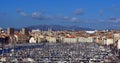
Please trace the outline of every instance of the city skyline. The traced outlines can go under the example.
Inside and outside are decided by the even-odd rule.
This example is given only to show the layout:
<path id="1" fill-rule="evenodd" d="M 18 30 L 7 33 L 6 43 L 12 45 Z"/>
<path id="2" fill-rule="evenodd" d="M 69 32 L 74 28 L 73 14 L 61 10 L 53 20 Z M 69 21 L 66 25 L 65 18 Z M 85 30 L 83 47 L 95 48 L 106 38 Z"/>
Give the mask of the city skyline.
<path id="1" fill-rule="evenodd" d="M 22 27 L 34 25 L 42 25 L 46 24 L 51 25 L 63 25 L 65 26 L 70 25 L 74 25 L 82 27 L 86 27 L 94 29 L 120 29 L 120 12 L 119 14 L 120 8 L 119 9 L 120 3 L 120 1 L 118 0 L 60 0 L 51 0 L 53 1 L 47 0 L 22 0 L 18 1 L 14 0 L 1 0 L 0 5 L 1 5 L 0 12 L 0 23 L 1 23 L 0 27 L 4 28 L 11 27 L 19 28 Z"/>

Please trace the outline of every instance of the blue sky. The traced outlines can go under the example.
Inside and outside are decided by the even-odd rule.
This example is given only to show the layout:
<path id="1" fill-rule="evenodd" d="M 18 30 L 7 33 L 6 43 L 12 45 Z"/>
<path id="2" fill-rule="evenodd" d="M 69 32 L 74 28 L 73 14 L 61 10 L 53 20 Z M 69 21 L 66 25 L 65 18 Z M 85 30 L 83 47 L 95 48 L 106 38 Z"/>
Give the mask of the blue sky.
<path id="1" fill-rule="evenodd" d="M 0 0 L 0 27 L 4 28 L 11 27 L 19 28 L 21 27 L 33 25 L 42 25 L 46 24 L 55 25 L 66 25 L 64 26 L 72 25 L 76 25 L 82 27 L 87 27 L 97 29 L 120 29 L 120 0 Z"/>

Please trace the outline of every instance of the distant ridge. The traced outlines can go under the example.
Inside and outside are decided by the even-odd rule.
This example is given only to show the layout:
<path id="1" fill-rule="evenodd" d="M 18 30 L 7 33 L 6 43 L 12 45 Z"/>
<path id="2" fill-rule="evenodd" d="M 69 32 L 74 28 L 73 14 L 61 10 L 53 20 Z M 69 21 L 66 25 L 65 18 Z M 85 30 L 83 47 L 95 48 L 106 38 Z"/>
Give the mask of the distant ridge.
<path id="1" fill-rule="evenodd" d="M 89 28 L 84 28 L 77 26 L 68 26 L 56 25 L 35 25 L 26 27 L 27 28 L 30 30 L 34 29 L 38 29 L 46 31 L 45 30 L 51 29 L 55 31 L 68 30 L 70 31 L 73 30 L 77 31 L 82 30 L 94 30 Z"/>

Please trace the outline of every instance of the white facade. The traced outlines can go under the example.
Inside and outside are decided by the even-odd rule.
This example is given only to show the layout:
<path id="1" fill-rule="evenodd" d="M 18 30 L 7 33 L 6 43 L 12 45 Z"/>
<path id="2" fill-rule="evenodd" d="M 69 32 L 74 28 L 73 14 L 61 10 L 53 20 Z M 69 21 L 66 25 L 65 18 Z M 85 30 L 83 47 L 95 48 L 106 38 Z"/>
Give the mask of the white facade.
<path id="1" fill-rule="evenodd" d="M 34 37 L 31 37 L 29 41 L 29 43 L 36 43 L 36 41 Z"/>
<path id="2" fill-rule="evenodd" d="M 120 37 L 120 34 L 114 34 L 114 37 Z"/>
<path id="3" fill-rule="evenodd" d="M 119 39 L 117 44 L 117 48 L 120 49 L 120 39 Z"/>
<path id="4" fill-rule="evenodd" d="M 33 32 L 40 32 L 40 30 L 38 29 L 34 30 L 31 31 Z"/>
<path id="5" fill-rule="evenodd" d="M 37 39 L 38 43 L 42 42 L 43 40 L 44 42 L 44 36 L 42 35 L 38 36 Z"/>
<path id="6" fill-rule="evenodd" d="M 120 34 L 116 33 L 115 35 L 114 33 L 114 41 L 116 41 L 120 39 Z"/>
<path id="7" fill-rule="evenodd" d="M 70 43 L 83 42 L 93 42 L 94 41 L 93 37 L 86 37 L 88 38 L 82 37 L 78 37 L 74 38 L 64 38 L 61 40 L 65 43 L 66 41 L 66 43 Z"/>
<path id="8" fill-rule="evenodd" d="M 15 35 L 14 36 L 16 40 L 17 41 L 18 41 L 18 37 L 19 36 Z"/>
<path id="9" fill-rule="evenodd" d="M 86 33 L 92 34 L 96 32 L 94 31 L 86 31 Z"/>
<path id="10" fill-rule="evenodd" d="M 85 38 L 83 37 L 78 37 L 78 42 L 84 42 L 85 40 Z"/>
<path id="11" fill-rule="evenodd" d="M 66 43 L 76 43 L 77 42 L 77 38 L 63 38 L 63 42 Z"/>
<path id="12" fill-rule="evenodd" d="M 113 39 L 112 38 L 110 39 L 111 38 L 104 40 L 104 44 L 108 45 L 113 44 Z"/>
<path id="13" fill-rule="evenodd" d="M 94 41 L 93 37 L 78 37 L 78 42 L 93 42 Z"/>
<path id="14" fill-rule="evenodd" d="M 56 42 L 56 37 L 47 36 L 46 38 L 48 42 Z"/>
<path id="15" fill-rule="evenodd" d="M 94 41 L 93 37 L 90 37 L 86 38 L 85 42 L 93 42 Z"/>

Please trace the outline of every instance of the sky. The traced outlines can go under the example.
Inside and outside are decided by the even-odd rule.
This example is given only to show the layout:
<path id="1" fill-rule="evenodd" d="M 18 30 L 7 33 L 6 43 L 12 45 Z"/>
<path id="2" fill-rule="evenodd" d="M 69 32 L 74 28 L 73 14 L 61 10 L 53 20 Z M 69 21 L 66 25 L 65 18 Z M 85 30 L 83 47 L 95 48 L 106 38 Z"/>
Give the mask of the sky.
<path id="1" fill-rule="evenodd" d="M 5 28 L 10 27 L 19 28 L 34 25 L 58 25 L 71 26 L 75 25 L 77 26 L 90 28 L 95 29 L 120 29 L 120 0 L 0 0 L 0 27 Z"/>

